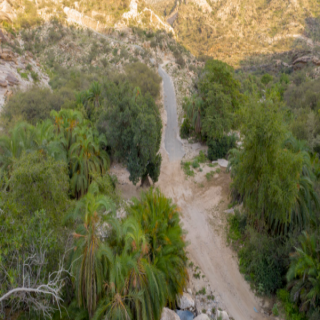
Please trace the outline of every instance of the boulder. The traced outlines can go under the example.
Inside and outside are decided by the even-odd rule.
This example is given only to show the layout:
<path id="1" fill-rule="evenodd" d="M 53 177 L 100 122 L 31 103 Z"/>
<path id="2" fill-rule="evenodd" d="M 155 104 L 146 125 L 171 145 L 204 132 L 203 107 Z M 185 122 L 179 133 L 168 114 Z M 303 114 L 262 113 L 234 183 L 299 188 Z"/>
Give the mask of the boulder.
<path id="1" fill-rule="evenodd" d="M 194 316 L 192 312 L 187 310 L 177 310 L 177 316 L 178 314 L 180 320 L 193 320 L 194 318 Z"/>
<path id="2" fill-rule="evenodd" d="M 195 310 L 197 315 L 200 315 L 202 312 L 202 308 L 201 303 L 199 299 L 196 299 L 195 302 Z"/>
<path id="3" fill-rule="evenodd" d="M 222 311 L 218 310 L 216 311 L 216 315 L 215 319 L 218 320 L 229 320 L 229 317 L 226 311 Z"/>
<path id="4" fill-rule="evenodd" d="M 195 319 L 194 317 L 194 320 L 210 320 L 209 316 L 206 314 L 202 314 L 198 315 Z"/>
<path id="5" fill-rule="evenodd" d="M 224 167 L 226 168 L 228 165 L 228 161 L 225 159 L 218 159 L 218 161 L 217 161 L 219 165 L 219 166 Z"/>
<path id="6" fill-rule="evenodd" d="M 163 308 L 161 316 L 161 319 L 159 320 L 180 320 L 179 316 L 173 311 L 167 308 Z"/>
<path id="7" fill-rule="evenodd" d="M 0 86 L 5 88 L 5 86 L 6 88 L 8 84 L 6 80 L 4 80 L 0 79 Z"/>
<path id="8" fill-rule="evenodd" d="M 183 293 L 177 300 L 178 307 L 183 310 L 184 310 L 196 307 L 195 306 L 195 303 L 193 299 L 190 294 L 186 293 Z"/>
<path id="9" fill-rule="evenodd" d="M 9 72 L 6 78 L 6 79 L 11 86 L 19 84 L 19 80 L 10 72 Z"/>
<path id="10" fill-rule="evenodd" d="M 0 58 L 6 61 L 12 61 L 14 57 L 12 53 L 1 53 L 0 56 Z"/>

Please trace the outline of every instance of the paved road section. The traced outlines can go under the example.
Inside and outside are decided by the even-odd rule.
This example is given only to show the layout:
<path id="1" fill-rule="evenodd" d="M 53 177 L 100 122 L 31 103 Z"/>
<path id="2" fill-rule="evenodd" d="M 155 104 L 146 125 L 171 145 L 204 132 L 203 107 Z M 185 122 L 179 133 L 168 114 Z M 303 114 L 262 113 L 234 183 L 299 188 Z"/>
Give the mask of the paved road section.
<path id="1" fill-rule="evenodd" d="M 164 104 L 167 114 L 167 125 L 165 129 L 165 148 L 169 155 L 170 162 L 174 161 L 181 160 L 185 153 L 183 149 L 183 145 L 179 138 L 179 129 L 177 117 L 176 97 L 173 83 L 169 75 L 165 72 L 160 65 L 158 71 L 163 80 L 163 84 Z"/>

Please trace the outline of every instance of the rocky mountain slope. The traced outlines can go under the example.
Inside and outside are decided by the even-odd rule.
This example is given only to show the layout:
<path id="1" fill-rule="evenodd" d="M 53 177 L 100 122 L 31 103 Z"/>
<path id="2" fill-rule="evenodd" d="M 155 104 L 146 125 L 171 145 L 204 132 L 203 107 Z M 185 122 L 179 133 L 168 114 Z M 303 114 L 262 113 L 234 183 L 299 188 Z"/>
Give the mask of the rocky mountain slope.
<path id="1" fill-rule="evenodd" d="M 314 19 L 319 16 L 320 10 L 319 2 L 315 0 L 290 0 L 286 1 L 272 0 L 248 0 L 182 1 L 166 0 L 160 1 L 148 0 L 157 12 L 161 12 L 174 29 L 177 36 L 182 43 L 195 54 L 202 54 L 209 55 L 235 65 L 248 56 L 273 52 L 278 52 L 291 49 L 296 39 L 302 39 L 308 26 L 314 23 Z"/>
<path id="2" fill-rule="evenodd" d="M 5 0 L 1 5 L 12 17 L 16 15 L 19 26 L 25 26 L 26 15 L 34 13 L 33 23 L 49 19 L 54 16 L 82 25 L 107 34 L 115 30 L 125 30 L 129 27 L 135 26 L 147 30 L 164 30 L 195 55 L 207 55 L 227 62 L 235 66 L 239 65 L 241 61 L 251 57 L 291 50 L 298 45 L 307 46 L 313 48 L 319 46 L 319 37 L 320 23 L 318 18 L 320 14 L 319 0 L 289 0 L 285 1 L 277 0 L 198 0 L 122 0 L 84 1 L 66 0 L 62 1 L 44 0 L 34 2 L 35 8 L 31 8 L 32 2 L 10 1 Z M 34 9 L 38 13 L 35 18 Z"/>

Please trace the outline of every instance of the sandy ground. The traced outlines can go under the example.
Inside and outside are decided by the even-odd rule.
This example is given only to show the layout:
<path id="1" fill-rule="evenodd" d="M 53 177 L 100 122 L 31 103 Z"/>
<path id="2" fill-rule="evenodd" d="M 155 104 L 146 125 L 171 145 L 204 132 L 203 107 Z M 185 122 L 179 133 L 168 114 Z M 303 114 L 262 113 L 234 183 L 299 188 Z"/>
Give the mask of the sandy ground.
<path id="1" fill-rule="evenodd" d="M 263 314 L 262 301 L 255 296 L 239 271 L 237 258 L 231 248 L 227 247 L 225 235 L 226 216 L 223 212 L 227 207 L 228 203 L 229 187 L 231 180 L 229 174 L 223 169 L 208 182 L 204 174 L 214 169 L 202 164 L 203 171 L 197 173 L 195 177 L 187 178 L 181 168 L 180 160 L 170 161 L 165 146 L 165 135 L 167 124 L 167 113 L 164 108 L 161 112 L 164 127 L 161 146 L 162 162 L 160 178 L 156 184 L 166 196 L 171 198 L 180 208 L 183 227 L 187 232 L 188 252 L 191 259 L 198 265 L 221 302 L 220 305 L 236 320 L 256 320 L 269 319 Z M 141 190 L 139 186 L 133 186 L 128 179 L 129 174 L 125 168 L 118 164 L 112 167 L 112 172 L 117 175 L 124 198 L 128 199 L 133 196 L 138 196 Z"/>

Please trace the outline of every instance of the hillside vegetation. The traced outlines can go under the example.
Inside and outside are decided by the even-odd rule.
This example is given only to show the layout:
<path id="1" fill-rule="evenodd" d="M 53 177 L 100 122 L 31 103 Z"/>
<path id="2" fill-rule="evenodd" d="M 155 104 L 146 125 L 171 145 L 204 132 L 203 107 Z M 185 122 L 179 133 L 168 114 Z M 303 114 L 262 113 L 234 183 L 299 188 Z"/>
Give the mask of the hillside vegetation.
<path id="1" fill-rule="evenodd" d="M 213 169 L 216 160 L 226 157 L 231 178 L 228 226 L 228 241 L 239 255 L 239 268 L 255 293 L 272 301 L 272 315 L 297 320 L 318 320 L 320 316 L 320 159 L 320 70 L 319 48 L 320 36 L 319 3 L 315 0 L 288 1 L 236 0 L 204 2 L 153 1 L 141 2 L 117 1 L 61 1 L 16 1 L 6 5 L 9 17 L 2 20 L 3 36 L 0 68 L 13 67 L 30 85 L 23 88 L 17 83 L 2 107 L 0 121 L 0 318 L 19 319 L 63 319 L 160 320 L 163 308 L 177 309 L 179 296 L 187 289 L 188 277 L 187 241 L 180 220 L 180 209 L 157 188 L 148 186 L 159 181 L 162 163 L 161 140 L 163 136 L 161 81 L 156 68 L 161 64 L 172 78 L 177 97 L 181 137 L 186 145 L 196 142 L 203 150 L 192 162 L 181 160 L 181 167 L 188 177 L 195 175 L 193 169 L 202 170 L 200 163 Z M 109 170 L 114 163 L 123 165 L 132 184 L 146 187 L 139 198 L 123 201 L 116 178 Z M 222 171 L 218 168 L 206 173 L 207 182 Z M 130 11 L 134 16 L 122 16 Z M 219 314 L 213 308 L 209 314 Z"/>

